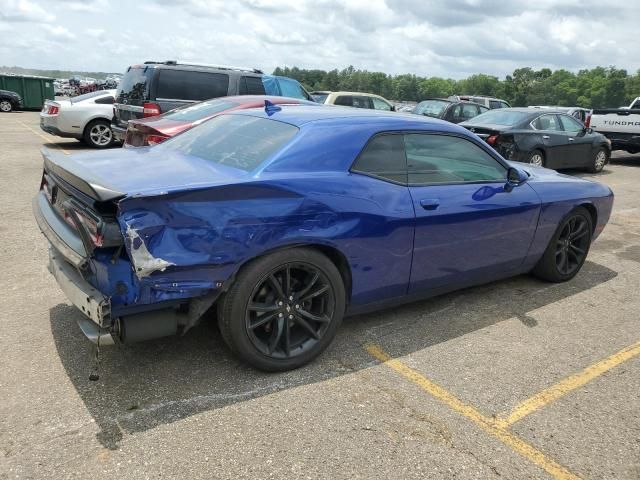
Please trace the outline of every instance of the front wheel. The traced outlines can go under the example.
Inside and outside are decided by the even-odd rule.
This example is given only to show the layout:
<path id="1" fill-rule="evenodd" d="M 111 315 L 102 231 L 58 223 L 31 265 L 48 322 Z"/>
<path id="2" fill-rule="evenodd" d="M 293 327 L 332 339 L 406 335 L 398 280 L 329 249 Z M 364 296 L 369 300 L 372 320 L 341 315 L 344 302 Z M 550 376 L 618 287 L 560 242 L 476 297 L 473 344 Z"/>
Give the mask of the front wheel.
<path id="1" fill-rule="evenodd" d="M 311 361 L 326 349 L 333 339 L 344 315 L 345 305 L 345 292 L 343 280 L 337 268 L 326 256 L 312 249 L 295 248 L 276 252 L 253 261 L 241 270 L 234 283 L 219 304 L 219 324 L 222 335 L 229 347 L 242 359 L 256 368 L 267 371 L 283 371 L 297 368 Z"/>
<path id="2" fill-rule="evenodd" d="M 6 100 L 1 100 L 0 103 L 0 111 L 7 113 L 11 112 L 13 110 L 13 106 L 10 101 Z"/>
<path id="3" fill-rule="evenodd" d="M 85 131 L 83 137 L 84 140 L 89 146 L 100 149 L 109 147 L 113 144 L 114 140 L 110 125 L 106 120 L 95 120 L 85 127 Z"/>
<path id="4" fill-rule="evenodd" d="M 606 149 L 600 148 L 595 154 L 591 164 L 588 169 L 590 173 L 598 173 L 602 171 L 608 160 L 608 153 Z"/>
<path id="5" fill-rule="evenodd" d="M 541 279 L 553 282 L 562 282 L 570 280 L 578 273 L 585 261 L 590 247 L 593 229 L 591 216 L 585 208 L 577 207 L 563 221 L 552 238 L 543 256 L 531 272 Z"/>

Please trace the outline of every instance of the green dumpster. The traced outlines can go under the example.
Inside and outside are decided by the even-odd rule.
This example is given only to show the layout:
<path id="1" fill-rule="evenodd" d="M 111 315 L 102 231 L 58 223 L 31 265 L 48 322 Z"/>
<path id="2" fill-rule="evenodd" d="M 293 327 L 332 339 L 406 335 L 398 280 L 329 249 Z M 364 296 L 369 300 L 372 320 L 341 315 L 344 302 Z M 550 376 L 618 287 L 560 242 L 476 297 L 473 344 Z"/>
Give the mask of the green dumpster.
<path id="1" fill-rule="evenodd" d="M 0 90 L 9 90 L 18 93 L 22 99 L 22 104 L 24 109 L 41 109 L 46 99 L 54 100 L 54 91 L 53 78 L 5 74 L 0 74 Z"/>

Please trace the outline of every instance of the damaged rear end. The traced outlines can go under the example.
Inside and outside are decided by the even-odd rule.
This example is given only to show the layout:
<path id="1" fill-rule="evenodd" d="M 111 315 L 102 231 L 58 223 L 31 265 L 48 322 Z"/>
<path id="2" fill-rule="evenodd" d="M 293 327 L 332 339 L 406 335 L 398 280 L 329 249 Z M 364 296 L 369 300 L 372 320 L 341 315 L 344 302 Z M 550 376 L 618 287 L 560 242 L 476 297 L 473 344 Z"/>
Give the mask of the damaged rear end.
<path id="1" fill-rule="evenodd" d="M 49 269 L 67 297 L 84 315 L 78 322 L 82 330 L 89 339 L 102 345 L 112 344 L 115 339 L 127 343 L 176 334 L 188 330 L 214 302 L 217 296 L 215 282 L 182 281 L 180 272 L 168 272 L 174 263 L 152 256 L 145 235 L 138 230 L 139 222 L 135 215 L 124 215 L 123 210 L 128 198 L 126 193 L 96 177 L 95 172 L 70 158 L 43 149 L 44 168 L 39 192 L 33 200 L 34 215 L 40 229 L 50 243 Z"/>

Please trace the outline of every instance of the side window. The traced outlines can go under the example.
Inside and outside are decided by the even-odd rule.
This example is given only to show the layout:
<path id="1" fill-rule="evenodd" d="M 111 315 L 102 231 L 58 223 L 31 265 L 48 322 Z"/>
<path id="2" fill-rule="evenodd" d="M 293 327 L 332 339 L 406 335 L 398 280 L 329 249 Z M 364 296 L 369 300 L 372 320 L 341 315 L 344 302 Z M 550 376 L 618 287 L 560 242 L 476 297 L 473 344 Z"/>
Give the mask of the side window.
<path id="1" fill-rule="evenodd" d="M 536 130 L 555 131 L 561 131 L 563 130 L 560 125 L 556 115 L 542 115 L 535 120 L 532 124 Z"/>
<path id="2" fill-rule="evenodd" d="M 490 110 L 487 107 L 483 106 L 478 106 L 479 110 L 479 114 L 485 113 L 486 112 Z"/>
<path id="3" fill-rule="evenodd" d="M 106 97 L 102 97 L 95 100 L 94 103 L 99 104 L 111 104 L 115 103 L 115 98 L 112 96 L 104 96 Z"/>
<path id="4" fill-rule="evenodd" d="M 458 104 L 453 107 L 450 116 L 450 118 L 459 119 L 463 118 L 462 117 L 462 105 L 464 104 Z"/>
<path id="5" fill-rule="evenodd" d="M 265 95 L 265 89 L 261 77 L 254 77 L 244 76 L 240 78 L 239 93 L 241 95 Z"/>
<path id="6" fill-rule="evenodd" d="M 491 109 L 495 109 L 504 108 L 503 103 L 499 101 L 495 100 L 490 100 L 489 102 L 489 106 Z"/>
<path id="7" fill-rule="evenodd" d="M 353 96 L 352 98 L 353 104 L 352 106 L 357 108 L 372 109 L 373 107 L 371 100 L 371 98 L 366 96 Z"/>
<path id="8" fill-rule="evenodd" d="M 229 76 L 226 74 L 176 70 L 170 69 L 162 69 L 160 72 L 156 97 L 159 98 L 189 100 L 202 100 L 224 96 L 228 95 Z"/>
<path id="9" fill-rule="evenodd" d="M 357 159 L 351 170 L 355 172 L 361 173 L 400 183 L 407 184 L 407 175 L 406 160 L 404 148 L 403 136 L 398 134 L 388 134 L 386 135 L 379 135 L 372 138 L 365 147 Z"/>
<path id="10" fill-rule="evenodd" d="M 500 107 L 498 108 L 510 108 L 510 106 L 505 102 L 501 102 L 503 101 L 499 102 L 500 103 Z"/>
<path id="11" fill-rule="evenodd" d="M 478 115 L 478 109 L 475 105 L 467 104 L 463 104 L 462 107 L 462 117 L 465 119 L 470 119 Z"/>
<path id="12" fill-rule="evenodd" d="M 468 140 L 453 136 L 433 134 L 408 134 L 404 136 L 407 161 L 408 181 L 410 185 L 432 185 L 454 183 L 504 181 L 506 177 L 506 169 L 485 151 Z"/>
<path id="13" fill-rule="evenodd" d="M 566 132 L 577 133 L 583 130 L 583 124 L 578 121 L 574 118 L 566 115 L 559 115 L 558 117 L 563 128 Z"/>
<path id="14" fill-rule="evenodd" d="M 339 96 L 335 99 L 334 103 L 335 105 L 348 106 L 353 106 L 353 97 L 349 96 Z"/>
<path id="15" fill-rule="evenodd" d="M 371 99 L 373 103 L 373 108 L 377 110 L 380 110 L 391 111 L 391 107 L 388 103 L 383 100 L 376 97 L 371 97 Z"/>

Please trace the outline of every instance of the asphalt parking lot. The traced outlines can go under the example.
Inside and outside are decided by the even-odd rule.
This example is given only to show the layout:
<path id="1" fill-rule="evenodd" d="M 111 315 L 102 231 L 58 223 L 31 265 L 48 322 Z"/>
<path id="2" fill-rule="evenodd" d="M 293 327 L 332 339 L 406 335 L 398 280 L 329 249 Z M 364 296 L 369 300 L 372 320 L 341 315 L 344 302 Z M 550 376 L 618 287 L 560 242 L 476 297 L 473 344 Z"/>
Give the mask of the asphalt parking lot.
<path id="1" fill-rule="evenodd" d="M 524 276 L 345 321 L 331 349 L 308 367 L 282 374 L 263 374 L 239 364 L 224 346 L 212 322 L 205 323 L 182 337 L 102 350 L 99 382 L 89 382 L 94 351 L 75 323 L 80 313 L 71 307 L 46 269 L 47 245 L 31 215 L 31 199 L 39 187 L 42 160 L 39 151 L 44 145 L 71 154 L 84 150 L 81 143 L 49 136 L 39 130 L 37 112 L 0 114 L 0 268 L 0 318 L 0 478 L 285 478 L 516 478 L 640 479 L 640 236 L 640 155 L 617 154 L 601 175 L 572 173 L 606 182 L 617 196 L 611 221 L 595 244 L 581 273 L 568 284 L 549 284 Z"/>

